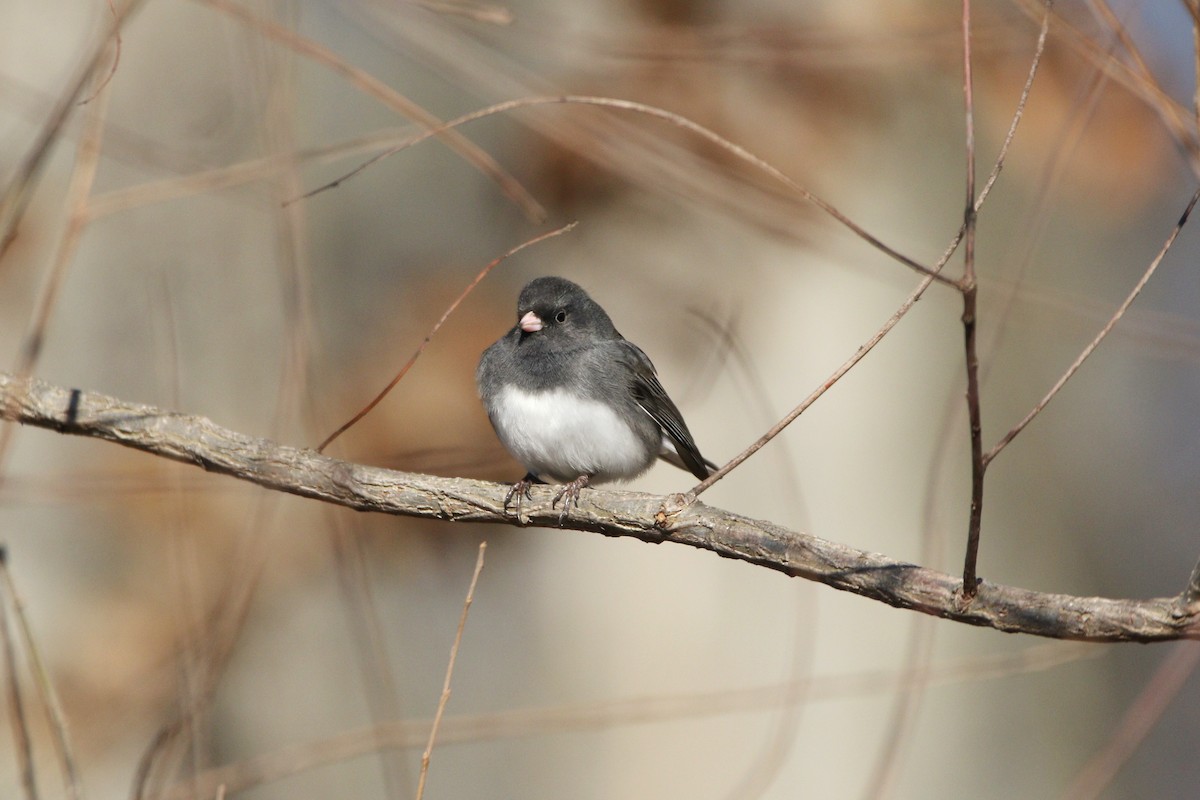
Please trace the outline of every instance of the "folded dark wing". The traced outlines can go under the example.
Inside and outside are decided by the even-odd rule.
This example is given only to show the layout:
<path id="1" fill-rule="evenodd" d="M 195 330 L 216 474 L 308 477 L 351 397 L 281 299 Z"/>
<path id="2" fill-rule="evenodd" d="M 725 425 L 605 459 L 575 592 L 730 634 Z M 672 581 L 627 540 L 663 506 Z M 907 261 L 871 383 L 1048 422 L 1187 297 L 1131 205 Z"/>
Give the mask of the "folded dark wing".
<path id="1" fill-rule="evenodd" d="M 663 388 L 652 363 L 642 350 L 626 340 L 624 343 L 633 377 L 632 390 L 635 402 L 659 425 L 672 447 L 665 448 L 662 457 L 675 465 L 687 470 L 701 480 L 710 475 L 710 463 L 701 454 L 678 409 Z"/>

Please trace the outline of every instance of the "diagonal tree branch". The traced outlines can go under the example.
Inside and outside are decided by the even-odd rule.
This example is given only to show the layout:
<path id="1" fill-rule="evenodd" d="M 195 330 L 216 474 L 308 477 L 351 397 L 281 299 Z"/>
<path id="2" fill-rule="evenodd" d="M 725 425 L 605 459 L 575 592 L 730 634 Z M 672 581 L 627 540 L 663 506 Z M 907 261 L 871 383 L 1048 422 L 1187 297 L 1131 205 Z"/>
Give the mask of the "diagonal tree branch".
<path id="1" fill-rule="evenodd" d="M 988 466 L 995 457 L 1041 413 L 1121 320 L 1153 276 L 1178 237 L 1200 199 L 1200 187 L 1193 194 L 1180 217 L 1156 255 L 1120 305 L 1097 334 L 1081 352 L 1041 400 L 983 456 L 984 467 Z"/>
<path id="2" fill-rule="evenodd" d="M 673 495 L 664 497 L 625 491 L 587 490 L 562 527 L 614 536 L 628 536 L 652 543 L 675 542 L 817 582 L 894 606 L 973 625 L 1062 639 L 1113 642 L 1200 639 L 1200 605 L 1184 596 L 1138 600 L 1067 596 L 983 583 L 972 600 L 963 602 L 960 578 L 784 528 Z M 557 526 L 560 514 L 549 506 L 553 487 L 534 487 L 528 518 L 520 521 L 503 512 L 504 485 L 462 478 L 444 478 L 355 464 L 223 428 L 205 418 L 127 402 L 100 394 L 57 386 L 0 372 L 0 418 L 66 433 L 106 440 L 277 490 L 365 511 L 441 520 Z"/>

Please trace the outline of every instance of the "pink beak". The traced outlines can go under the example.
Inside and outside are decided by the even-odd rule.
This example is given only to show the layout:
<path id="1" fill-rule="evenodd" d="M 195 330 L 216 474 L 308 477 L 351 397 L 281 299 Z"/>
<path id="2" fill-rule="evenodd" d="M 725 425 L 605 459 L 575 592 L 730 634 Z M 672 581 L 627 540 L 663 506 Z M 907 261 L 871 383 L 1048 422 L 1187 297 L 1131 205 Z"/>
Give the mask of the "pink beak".
<path id="1" fill-rule="evenodd" d="M 530 333 L 540 331 L 543 327 L 543 322 L 533 311 L 529 311 L 519 320 L 519 326 L 523 332 Z"/>

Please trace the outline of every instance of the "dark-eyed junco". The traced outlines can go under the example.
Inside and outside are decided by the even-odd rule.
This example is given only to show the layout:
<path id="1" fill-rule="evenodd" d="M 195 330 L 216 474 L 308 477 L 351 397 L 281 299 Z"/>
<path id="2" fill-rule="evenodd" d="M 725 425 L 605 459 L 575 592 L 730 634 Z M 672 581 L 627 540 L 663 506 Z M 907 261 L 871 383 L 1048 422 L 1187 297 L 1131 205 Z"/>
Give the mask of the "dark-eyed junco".
<path id="1" fill-rule="evenodd" d="M 642 350 L 621 336 L 604 310 L 578 285 L 559 277 L 540 277 L 529 282 L 519 294 L 516 325 L 483 353 L 476 372 L 478 390 L 499 440 L 529 472 L 505 497 L 506 509 L 515 495 L 518 514 L 521 500 L 533 482 L 564 482 L 551 507 L 565 498 L 561 514 L 565 515 L 588 483 L 632 478 L 646 471 L 657 456 L 703 479 L 716 467 L 700 453 L 680 413 L 663 388 L 651 362 Z"/>

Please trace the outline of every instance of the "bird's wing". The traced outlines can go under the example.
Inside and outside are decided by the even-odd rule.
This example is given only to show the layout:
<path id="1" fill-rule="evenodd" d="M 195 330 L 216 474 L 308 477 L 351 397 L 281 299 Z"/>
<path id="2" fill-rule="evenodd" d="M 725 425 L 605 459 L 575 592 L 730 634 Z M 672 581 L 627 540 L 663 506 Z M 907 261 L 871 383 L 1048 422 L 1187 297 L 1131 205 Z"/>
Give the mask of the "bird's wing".
<path id="1" fill-rule="evenodd" d="M 640 348 L 626 340 L 622 342 L 632 374 L 632 391 L 635 401 L 660 427 L 668 440 L 661 456 L 666 460 L 690 472 L 702 481 L 710 475 L 710 463 L 700 453 L 679 411 L 662 386 L 652 362 Z"/>

